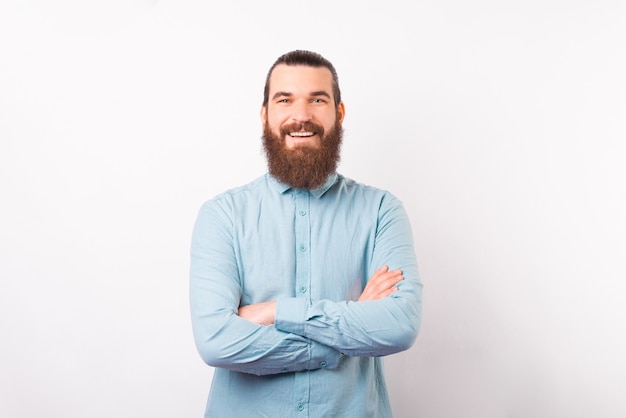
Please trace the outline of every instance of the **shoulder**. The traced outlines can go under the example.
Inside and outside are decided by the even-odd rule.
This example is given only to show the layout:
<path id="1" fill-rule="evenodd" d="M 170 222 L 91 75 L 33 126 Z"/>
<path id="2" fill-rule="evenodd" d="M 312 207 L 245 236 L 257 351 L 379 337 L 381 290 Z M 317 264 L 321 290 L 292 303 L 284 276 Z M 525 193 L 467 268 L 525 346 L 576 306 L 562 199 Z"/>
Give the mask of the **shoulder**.
<path id="1" fill-rule="evenodd" d="M 246 207 L 246 203 L 255 198 L 255 195 L 259 196 L 267 192 L 268 186 L 266 176 L 261 176 L 249 183 L 226 190 L 204 201 L 200 207 L 199 214 L 200 217 L 212 217 L 226 219 L 231 219 L 236 210 Z"/>
<path id="2" fill-rule="evenodd" d="M 203 206 L 220 205 L 239 200 L 248 198 L 252 194 L 258 194 L 266 192 L 268 185 L 266 176 L 264 175 L 244 185 L 238 186 L 224 191 L 207 200 L 203 204 Z"/>
<path id="3" fill-rule="evenodd" d="M 389 191 L 381 188 L 359 182 L 339 174 L 335 187 L 339 193 L 342 193 L 353 196 L 356 198 L 362 198 L 370 201 L 375 200 L 389 204 L 402 204 L 397 197 Z"/>

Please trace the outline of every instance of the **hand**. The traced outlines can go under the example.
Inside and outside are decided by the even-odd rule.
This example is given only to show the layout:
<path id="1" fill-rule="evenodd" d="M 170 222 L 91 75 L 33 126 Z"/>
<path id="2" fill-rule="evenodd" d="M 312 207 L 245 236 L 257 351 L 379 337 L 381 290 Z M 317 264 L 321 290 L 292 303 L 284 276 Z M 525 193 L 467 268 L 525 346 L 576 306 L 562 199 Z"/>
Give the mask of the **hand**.
<path id="1" fill-rule="evenodd" d="M 397 270 L 389 271 L 388 266 L 383 266 L 376 271 L 369 280 L 358 301 L 364 301 L 377 300 L 388 296 L 398 290 L 397 284 L 404 279 L 401 270 Z"/>
<path id="2" fill-rule="evenodd" d="M 275 318 L 276 304 L 275 300 L 270 302 L 263 302 L 240 307 L 238 310 L 238 315 L 242 318 L 259 325 L 273 325 Z"/>

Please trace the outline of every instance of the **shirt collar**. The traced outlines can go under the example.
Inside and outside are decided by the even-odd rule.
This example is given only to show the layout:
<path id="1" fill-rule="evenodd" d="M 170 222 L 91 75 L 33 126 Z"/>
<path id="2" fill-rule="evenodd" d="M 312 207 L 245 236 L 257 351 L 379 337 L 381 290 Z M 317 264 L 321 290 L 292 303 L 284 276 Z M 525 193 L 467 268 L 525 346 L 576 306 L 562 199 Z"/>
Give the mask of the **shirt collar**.
<path id="1" fill-rule="evenodd" d="M 317 198 L 319 198 L 325 194 L 338 180 L 338 173 L 332 173 L 327 179 L 323 185 L 317 188 L 312 190 L 308 190 L 311 194 Z M 277 191 L 282 194 L 292 189 L 292 187 L 279 181 L 268 173 L 266 175 L 270 182 Z"/>

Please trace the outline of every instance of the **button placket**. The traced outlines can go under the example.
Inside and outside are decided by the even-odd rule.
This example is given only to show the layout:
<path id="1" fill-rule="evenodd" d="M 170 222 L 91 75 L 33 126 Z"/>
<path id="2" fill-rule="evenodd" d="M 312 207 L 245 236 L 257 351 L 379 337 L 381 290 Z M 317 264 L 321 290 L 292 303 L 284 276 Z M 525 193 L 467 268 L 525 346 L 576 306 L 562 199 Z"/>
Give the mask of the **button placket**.
<path id="1" fill-rule="evenodd" d="M 310 240 L 311 233 L 309 203 L 310 203 L 310 194 L 306 191 L 299 190 L 294 193 L 294 222 L 295 238 L 294 247 L 296 267 L 294 289 L 295 298 L 306 298 L 310 304 L 311 255 Z M 295 374 L 294 381 L 293 398 L 295 402 L 295 407 L 299 415 L 307 417 L 308 405 L 310 401 L 310 375 L 308 371 L 304 371 Z"/>
<path id="2" fill-rule="evenodd" d="M 294 195 L 295 205 L 295 225 L 296 261 L 296 277 L 295 288 L 297 297 L 310 297 L 308 292 L 310 281 L 311 262 L 310 257 L 310 214 L 309 210 L 310 198 L 310 193 L 306 191 L 302 191 L 298 190 Z"/>

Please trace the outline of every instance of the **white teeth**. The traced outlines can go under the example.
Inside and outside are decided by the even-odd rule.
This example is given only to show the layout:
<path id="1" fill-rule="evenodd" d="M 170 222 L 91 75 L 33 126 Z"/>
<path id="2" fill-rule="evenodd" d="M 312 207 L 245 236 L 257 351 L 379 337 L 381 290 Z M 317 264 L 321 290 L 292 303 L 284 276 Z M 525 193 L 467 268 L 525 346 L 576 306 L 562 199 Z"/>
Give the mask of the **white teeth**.
<path id="1" fill-rule="evenodd" d="M 295 137 L 307 137 L 312 136 L 315 134 L 312 132 L 294 132 L 290 133 L 290 136 Z"/>

